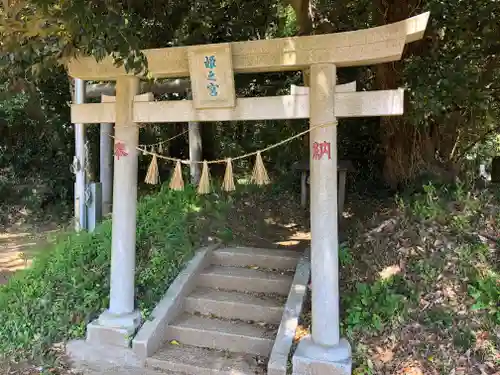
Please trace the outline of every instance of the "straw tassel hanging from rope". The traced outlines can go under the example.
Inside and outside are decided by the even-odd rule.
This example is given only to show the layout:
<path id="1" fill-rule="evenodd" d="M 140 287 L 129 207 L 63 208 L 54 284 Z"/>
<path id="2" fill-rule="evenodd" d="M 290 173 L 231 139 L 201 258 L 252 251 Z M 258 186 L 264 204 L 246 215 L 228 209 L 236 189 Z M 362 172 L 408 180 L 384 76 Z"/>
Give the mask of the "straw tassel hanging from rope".
<path id="1" fill-rule="evenodd" d="M 226 162 L 226 168 L 223 182 L 222 186 L 223 190 L 229 192 L 229 191 L 233 191 L 235 190 L 234 177 L 233 175 L 232 160 L 231 158 L 228 158 Z"/>
<path id="2" fill-rule="evenodd" d="M 184 183 L 182 173 L 181 161 L 180 163 L 179 159 L 176 163 L 172 177 L 169 185 L 170 189 L 179 191 L 184 189 Z"/>
<path id="3" fill-rule="evenodd" d="M 151 162 L 149 166 L 145 180 L 145 183 L 150 184 L 158 184 L 159 182 L 159 172 L 158 168 L 157 157 L 154 153 Z"/>
<path id="4" fill-rule="evenodd" d="M 269 184 L 270 180 L 262 159 L 260 151 L 258 151 L 256 155 L 256 160 L 252 175 L 251 182 L 256 184 L 260 186 Z"/>
<path id="5" fill-rule="evenodd" d="M 208 165 L 208 162 L 205 160 L 203 163 L 202 171 L 198 188 L 197 190 L 198 194 L 208 194 L 210 191 L 210 177 Z"/>

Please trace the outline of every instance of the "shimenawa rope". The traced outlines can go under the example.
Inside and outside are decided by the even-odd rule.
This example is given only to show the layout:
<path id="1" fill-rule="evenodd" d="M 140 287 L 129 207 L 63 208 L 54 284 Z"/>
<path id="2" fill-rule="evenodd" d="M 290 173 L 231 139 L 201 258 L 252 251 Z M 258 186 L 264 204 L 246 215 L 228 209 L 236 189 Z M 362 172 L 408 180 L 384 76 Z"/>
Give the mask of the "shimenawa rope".
<path id="1" fill-rule="evenodd" d="M 162 155 L 155 152 L 155 145 L 161 145 L 186 133 L 186 131 L 166 140 L 147 146 L 143 148 L 139 146 L 135 148 L 145 155 L 151 155 L 152 159 L 145 181 L 146 183 L 155 184 L 159 182 L 159 175 L 157 159 L 162 159 L 176 163 L 170 184 L 170 188 L 176 190 L 182 190 L 184 186 L 182 175 L 181 164 L 203 164 L 202 172 L 198 189 L 198 194 L 206 194 L 210 192 L 210 179 L 209 164 L 215 164 L 226 163 L 226 170 L 222 186 L 225 191 L 230 191 L 235 190 L 233 173 L 232 162 L 253 156 L 257 156 L 251 179 L 251 182 L 260 185 L 270 184 L 270 180 L 264 165 L 261 154 L 289 142 L 317 129 L 338 125 L 336 121 L 316 125 L 308 128 L 308 129 L 276 143 L 259 150 L 243 154 L 235 157 L 222 159 L 198 161 L 185 160 Z M 146 147 L 150 146 L 150 152 Z M 117 141 L 116 137 L 112 136 Z"/>

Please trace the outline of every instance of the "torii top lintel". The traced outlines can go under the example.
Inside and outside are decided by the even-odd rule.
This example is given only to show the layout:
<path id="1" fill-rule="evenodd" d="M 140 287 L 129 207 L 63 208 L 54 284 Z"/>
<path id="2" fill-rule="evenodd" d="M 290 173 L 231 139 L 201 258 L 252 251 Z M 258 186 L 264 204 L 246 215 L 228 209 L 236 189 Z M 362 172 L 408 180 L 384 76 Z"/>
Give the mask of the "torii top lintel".
<path id="1" fill-rule="evenodd" d="M 427 12 L 396 23 L 373 28 L 355 31 L 330 34 L 230 43 L 231 47 L 233 69 L 237 73 L 264 72 L 295 70 L 303 69 L 315 63 L 334 63 L 339 67 L 369 65 L 399 60 L 402 56 L 404 44 L 422 39 L 431 13 Z M 147 58 L 150 74 L 156 78 L 189 77 L 188 47 L 170 47 L 172 48 L 151 49 L 143 51 Z M 71 60 L 68 64 L 68 72 L 71 77 L 87 80 L 114 80 L 118 77 L 126 74 L 124 67 L 116 68 L 110 56 L 99 62 L 92 57 L 84 57 Z"/>

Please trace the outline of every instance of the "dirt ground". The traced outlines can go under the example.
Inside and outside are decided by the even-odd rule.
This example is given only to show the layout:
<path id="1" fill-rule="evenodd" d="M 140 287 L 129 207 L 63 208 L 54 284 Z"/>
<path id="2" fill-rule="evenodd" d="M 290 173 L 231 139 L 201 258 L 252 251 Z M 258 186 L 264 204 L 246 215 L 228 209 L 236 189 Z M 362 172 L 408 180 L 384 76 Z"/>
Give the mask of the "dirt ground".
<path id="1" fill-rule="evenodd" d="M 20 225 L 15 224 L 7 227 L 0 227 L 0 284 L 5 284 L 10 276 L 16 272 L 29 266 L 35 254 L 49 242 L 51 237 L 55 235 L 60 229 L 60 224 L 52 223 L 37 225 L 30 225 L 26 224 Z"/>
<path id="2" fill-rule="evenodd" d="M 8 279 L 17 272 L 30 266 L 35 255 L 44 249 L 47 244 L 60 232 L 63 227 L 62 224 L 54 222 L 43 222 L 41 223 L 14 223 L 0 226 L 0 285 L 7 283 Z M 71 374 L 70 370 L 65 370 L 53 368 L 45 369 L 39 366 L 34 366 L 27 364 L 7 365 L 0 363 L 0 373 L 3 375 L 15 375 L 56 374 L 67 375 Z"/>

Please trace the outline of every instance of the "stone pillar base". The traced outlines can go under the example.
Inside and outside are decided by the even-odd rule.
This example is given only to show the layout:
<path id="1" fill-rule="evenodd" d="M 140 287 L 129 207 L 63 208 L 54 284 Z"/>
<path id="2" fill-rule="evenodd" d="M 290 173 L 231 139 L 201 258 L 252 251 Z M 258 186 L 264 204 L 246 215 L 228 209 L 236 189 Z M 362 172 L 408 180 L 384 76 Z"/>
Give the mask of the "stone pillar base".
<path id="1" fill-rule="evenodd" d="M 98 319 L 88 324 L 87 329 L 86 342 L 90 344 L 101 345 L 107 345 L 123 347 L 130 347 L 133 336 L 141 324 L 141 315 L 139 310 L 126 315 L 116 315 L 112 314 L 108 311 L 104 311 Z"/>
<path id="2" fill-rule="evenodd" d="M 312 340 L 310 336 L 302 339 L 299 344 L 292 359 L 293 365 L 293 375 L 351 375 L 352 369 L 351 347 L 347 340 L 341 339 L 338 345 L 334 347 L 325 347 L 315 344 Z"/>

